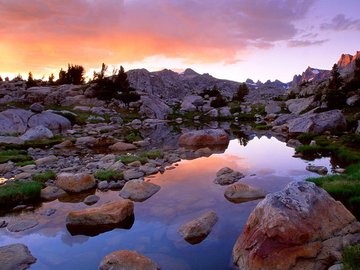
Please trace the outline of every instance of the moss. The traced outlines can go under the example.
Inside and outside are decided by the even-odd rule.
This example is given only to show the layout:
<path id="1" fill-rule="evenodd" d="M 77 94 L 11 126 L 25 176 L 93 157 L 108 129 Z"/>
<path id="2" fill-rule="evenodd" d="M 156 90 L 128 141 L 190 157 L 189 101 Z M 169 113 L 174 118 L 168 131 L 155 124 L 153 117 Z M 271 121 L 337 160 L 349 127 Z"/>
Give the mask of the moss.
<path id="1" fill-rule="evenodd" d="M 115 160 L 120 161 L 126 164 L 128 164 L 136 161 L 140 161 L 142 165 L 143 164 L 144 164 L 148 162 L 148 161 L 147 157 L 141 157 L 137 155 L 123 155 L 119 157 Z"/>
<path id="2" fill-rule="evenodd" d="M 23 144 L 19 145 L 9 144 L 0 145 L 3 148 L 12 150 L 12 149 L 16 150 L 27 149 L 31 147 L 34 148 L 43 148 L 50 147 L 54 145 L 58 144 L 66 140 L 67 138 L 60 135 L 55 135 L 53 138 L 38 140 L 27 141 Z"/>
<path id="3" fill-rule="evenodd" d="M 35 174 L 32 176 L 32 180 L 37 182 L 41 182 L 43 183 L 50 179 L 55 180 L 56 178 L 56 173 L 54 171 L 50 170 L 44 172 Z"/>
<path id="4" fill-rule="evenodd" d="M 4 185 L 0 186 L 0 205 L 4 205 L 7 206 L 16 204 L 28 201 L 31 201 L 39 199 L 42 186 L 42 183 L 30 181 L 27 182 L 23 181 L 18 181 L 16 182 L 8 183 Z"/>
<path id="5" fill-rule="evenodd" d="M 162 158 L 163 156 L 163 155 L 162 151 L 158 150 L 149 150 L 151 151 L 144 152 L 140 154 L 140 156 L 150 158 L 148 159 L 153 159 Z"/>
<path id="6" fill-rule="evenodd" d="M 32 157 L 28 155 L 26 151 L 22 150 L 13 149 L 11 150 L 6 150 L 0 151 L 0 163 L 5 163 L 9 161 L 18 162 L 32 161 Z"/>
<path id="7" fill-rule="evenodd" d="M 123 179 L 123 172 L 116 170 L 98 170 L 95 174 L 95 178 L 96 178 L 103 181 L 119 180 Z"/>
<path id="8" fill-rule="evenodd" d="M 357 245 L 345 247 L 342 253 L 342 255 L 344 268 L 342 269 L 347 270 L 359 270 L 360 268 L 360 244 L 357 244 Z"/>

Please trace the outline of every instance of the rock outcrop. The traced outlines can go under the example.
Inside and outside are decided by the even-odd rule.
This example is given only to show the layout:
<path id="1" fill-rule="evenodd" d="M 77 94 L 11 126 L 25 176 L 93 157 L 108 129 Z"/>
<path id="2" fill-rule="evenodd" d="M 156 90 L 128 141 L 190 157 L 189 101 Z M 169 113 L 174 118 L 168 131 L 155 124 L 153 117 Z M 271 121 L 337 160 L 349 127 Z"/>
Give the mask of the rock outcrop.
<path id="1" fill-rule="evenodd" d="M 341 203 L 336 201 L 325 191 L 319 188 L 315 184 L 308 182 L 292 182 L 282 191 L 267 195 L 265 199 L 259 203 L 249 217 L 244 229 L 233 249 L 233 260 L 239 269 L 262 269 L 266 270 L 301 269 L 310 269 L 325 270 L 337 261 L 341 260 L 341 251 L 343 247 L 360 241 L 360 224 L 355 218 Z"/>
<path id="2" fill-rule="evenodd" d="M 136 252 L 137 251 L 122 250 L 118 250 L 120 251 L 115 251 L 111 253 L 104 257 L 100 264 L 99 269 L 102 270 L 160 270 L 160 268 L 157 264 L 147 257 Z"/>
<path id="3" fill-rule="evenodd" d="M 24 270 L 29 268 L 31 264 L 32 264 L 36 262 L 36 258 L 32 256 L 31 252 L 29 251 L 28 247 L 22 244 L 11 244 L 13 245 L 9 245 L 0 247 L 0 268 L 3 270 Z"/>
<path id="4" fill-rule="evenodd" d="M 199 243 L 205 239 L 211 231 L 213 227 L 216 223 L 218 220 L 218 218 L 215 212 L 211 211 L 210 211 L 206 213 L 197 218 L 182 225 L 179 229 L 180 234 L 183 236 L 186 241 L 192 244 L 196 244 Z"/>

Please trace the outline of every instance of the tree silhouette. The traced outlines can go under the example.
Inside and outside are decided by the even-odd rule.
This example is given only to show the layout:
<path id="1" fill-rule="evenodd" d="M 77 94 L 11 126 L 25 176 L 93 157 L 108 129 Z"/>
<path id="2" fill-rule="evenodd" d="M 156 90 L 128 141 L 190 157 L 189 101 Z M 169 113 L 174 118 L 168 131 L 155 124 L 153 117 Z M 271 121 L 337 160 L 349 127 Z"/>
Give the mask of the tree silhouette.
<path id="1" fill-rule="evenodd" d="M 223 107 L 227 105 L 227 103 L 220 93 L 215 97 L 215 99 L 211 101 L 210 105 L 215 108 L 218 108 Z"/>
<path id="2" fill-rule="evenodd" d="M 53 85 L 54 83 L 54 81 L 55 77 L 53 73 L 52 72 L 48 79 L 48 83 L 49 85 Z"/>
<path id="3" fill-rule="evenodd" d="M 68 68 L 67 72 L 61 69 L 59 73 L 59 78 L 57 81 L 58 84 L 73 84 L 77 85 L 82 84 L 85 82 L 84 73 L 85 75 L 85 70 L 83 66 L 79 65 L 72 65 L 68 64 Z"/>
<path id="4" fill-rule="evenodd" d="M 245 102 L 243 101 L 245 101 L 244 97 L 249 93 L 249 89 L 246 83 L 241 83 L 238 88 L 237 92 L 235 93 L 233 97 L 233 101 Z"/>
<path id="5" fill-rule="evenodd" d="M 27 87 L 28 88 L 33 87 L 37 85 L 36 81 L 33 79 L 33 76 L 31 72 L 29 72 L 29 73 L 26 85 Z"/>
<path id="6" fill-rule="evenodd" d="M 1 76 L 0 77 L 0 82 L 4 81 L 3 80 Z"/>
<path id="7" fill-rule="evenodd" d="M 338 68 L 337 64 L 334 64 L 331 74 L 332 75 L 329 83 L 328 88 L 325 99 L 327 103 L 328 108 L 331 109 L 337 109 L 342 107 L 345 103 L 346 96 L 345 95 L 341 88 L 343 84 L 343 81 L 338 70 Z"/>

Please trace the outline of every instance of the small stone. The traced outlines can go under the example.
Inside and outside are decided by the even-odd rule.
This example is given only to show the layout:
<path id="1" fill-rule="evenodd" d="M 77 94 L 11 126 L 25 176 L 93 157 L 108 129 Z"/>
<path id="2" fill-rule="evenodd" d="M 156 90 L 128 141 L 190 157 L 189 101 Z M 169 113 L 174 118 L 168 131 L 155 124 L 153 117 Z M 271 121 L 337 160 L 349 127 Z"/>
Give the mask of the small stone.
<path id="1" fill-rule="evenodd" d="M 112 151 L 126 151 L 138 149 L 137 148 L 135 145 L 129 143 L 119 142 L 114 144 L 110 146 L 109 145 L 109 149 Z"/>
<path id="2" fill-rule="evenodd" d="M 48 164 L 55 163 L 59 160 L 58 159 L 56 156 L 52 155 L 49 156 L 37 159 L 35 162 L 36 165 L 38 166 Z"/>
<path id="3" fill-rule="evenodd" d="M 18 205 L 15 207 L 11 209 L 14 211 L 19 211 L 23 210 L 28 206 L 26 205 Z"/>
<path id="4" fill-rule="evenodd" d="M 340 174 L 341 174 L 345 173 L 346 169 L 341 168 L 337 168 L 333 171 Z"/>
<path id="5" fill-rule="evenodd" d="M 124 179 L 127 181 L 132 179 L 136 179 L 140 178 L 144 176 L 144 173 L 135 169 L 132 169 L 124 171 Z"/>
<path id="6" fill-rule="evenodd" d="M 99 196 L 95 195 L 90 195 L 86 197 L 83 202 L 87 205 L 92 205 L 98 202 L 100 198 Z"/>
<path id="7" fill-rule="evenodd" d="M 306 170 L 317 173 L 318 174 L 322 175 L 326 175 L 328 173 L 328 169 L 324 166 L 320 166 L 308 165 L 307 167 L 306 165 Z"/>
<path id="8" fill-rule="evenodd" d="M 143 201 L 149 198 L 159 191 L 160 190 L 160 186 L 154 184 L 149 182 L 145 182 L 141 180 L 135 179 L 137 180 L 132 180 L 125 183 L 125 185 L 122 190 L 121 190 L 119 195 L 124 198 L 126 199 L 130 199 L 134 201 Z"/>
<path id="9" fill-rule="evenodd" d="M 37 113 L 42 113 L 40 112 L 44 111 L 44 106 L 38 103 L 35 103 L 31 105 L 30 108 L 31 111 Z"/>
<path id="10" fill-rule="evenodd" d="M 121 181 L 112 181 L 109 183 L 109 187 L 107 187 L 111 190 L 117 190 L 123 188 L 123 186 L 124 186 L 126 182 L 123 180 L 119 180 Z"/>
<path id="11" fill-rule="evenodd" d="M 55 214 L 56 210 L 57 209 L 50 208 L 48 209 L 47 209 L 44 211 L 40 212 L 40 215 L 46 216 L 50 216 L 54 214 Z"/>
<path id="12" fill-rule="evenodd" d="M 99 182 L 97 186 L 99 188 L 97 189 L 104 190 L 105 190 L 109 188 L 109 185 L 107 181 L 103 181 Z"/>

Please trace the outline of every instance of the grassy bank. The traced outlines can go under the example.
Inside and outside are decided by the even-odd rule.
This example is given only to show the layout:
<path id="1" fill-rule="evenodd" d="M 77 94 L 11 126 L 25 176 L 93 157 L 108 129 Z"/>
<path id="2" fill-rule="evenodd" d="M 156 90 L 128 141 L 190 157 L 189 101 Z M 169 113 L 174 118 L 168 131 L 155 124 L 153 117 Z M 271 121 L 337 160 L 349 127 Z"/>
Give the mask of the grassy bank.
<path id="1" fill-rule="evenodd" d="M 0 186 L 0 206 L 9 206 L 18 204 L 30 201 L 34 201 L 39 199 L 42 186 L 42 183 L 31 181 L 15 181 L 17 182 L 8 183 L 4 185 Z"/>

